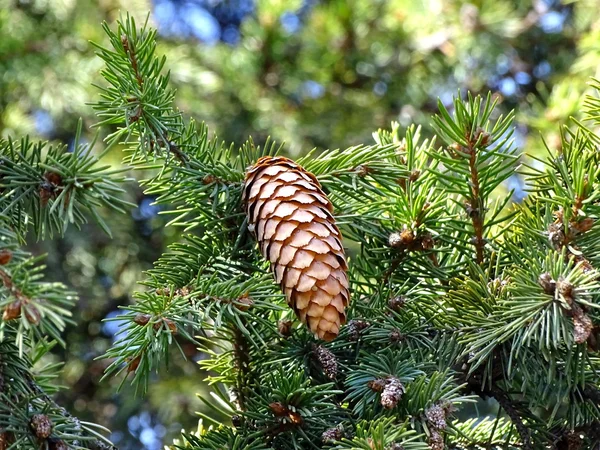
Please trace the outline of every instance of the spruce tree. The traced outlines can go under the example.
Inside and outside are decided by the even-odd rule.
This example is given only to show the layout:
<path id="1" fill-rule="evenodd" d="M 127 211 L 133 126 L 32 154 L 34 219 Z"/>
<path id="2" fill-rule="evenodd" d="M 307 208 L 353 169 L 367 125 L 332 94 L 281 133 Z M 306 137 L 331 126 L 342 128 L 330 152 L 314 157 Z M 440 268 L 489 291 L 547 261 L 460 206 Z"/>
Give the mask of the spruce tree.
<path id="1" fill-rule="evenodd" d="M 436 135 L 425 138 L 416 126 L 376 131 L 371 143 L 334 151 L 312 152 L 294 162 L 281 158 L 286 147 L 269 141 L 258 147 L 251 139 L 240 147 L 212 138 L 206 126 L 187 119 L 174 106 L 165 59 L 155 54 L 155 32 L 127 17 L 114 30 L 104 25 L 111 47 L 97 49 L 105 64 L 101 99 L 93 105 L 107 134 L 104 144 L 122 146 L 126 164 L 142 172 L 145 192 L 154 195 L 182 236 L 146 275 L 135 301 L 118 319 L 127 321 L 120 339 L 104 356 L 111 361 L 105 376 L 120 376 L 142 395 L 152 387 L 151 374 L 166 366 L 184 339 L 195 343 L 205 355 L 199 365 L 210 374 L 211 397 L 201 399 L 214 413 L 203 417 L 198 430 L 185 432 L 172 448 L 199 449 L 424 449 L 595 448 L 600 444 L 599 303 L 598 168 L 600 101 L 595 93 L 586 99 L 586 123 L 575 121 L 561 129 L 561 145 L 541 158 L 520 154 L 513 142 L 513 116 L 496 113 L 496 97 L 457 96 L 449 108 L 440 102 L 432 121 Z M 48 374 L 32 372 L 31 366 L 59 341 L 73 296 L 61 286 L 39 282 L 39 267 L 18 249 L 31 227 L 38 238 L 55 235 L 91 216 L 104 225 L 98 206 L 121 210 L 125 205 L 118 195 L 120 175 L 98 167 L 88 145 L 77 145 L 73 154 L 26 141 L 2 143 L 3 260 L 2 383 L 0 422 L 5 448 L 53 447 L 101 448 L 88 426 L 77 422 L 48 397 Z M 526 180 L 528 196 L 517 204 L 503 182 L 517 172 Z M 344 273 L 349 279 L 349 297 L 343 293 Z M 312 217 L 305 228 L 298 210 Z M 336 247 L 341 231 L 344 249 Z M 333 306 L 336 318 L 326 312 Z"/>

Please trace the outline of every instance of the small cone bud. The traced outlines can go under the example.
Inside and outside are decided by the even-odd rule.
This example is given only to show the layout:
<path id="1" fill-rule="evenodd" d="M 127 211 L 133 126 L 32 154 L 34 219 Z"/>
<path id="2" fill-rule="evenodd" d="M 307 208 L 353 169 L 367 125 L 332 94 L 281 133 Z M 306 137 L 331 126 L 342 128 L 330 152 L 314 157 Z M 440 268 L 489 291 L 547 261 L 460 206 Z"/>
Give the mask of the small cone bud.
<path id="1" fill-rule="evenodd" d="M 567 302 L 570 303 L 572 302 L 574 295 L 574 290 L 575 288 L 573 284 L 567 280 L 561 278 L 556 282 L 556 287 L 560 295 L 562 295 Z"/>
<path id="2" fill-rule="evenodd" d="M 36 436 L 41 439 L 46 439 L 51 435 L 52 431 L 52 423 L 50 419 L 47 415 L 43 414 L 36 414 L 31 418 L 30 422 L 30 426 Z"/>
<path id="3" fill-rule="evenodd" d="M 292 328 L 293 322 L 290 320 L 280 320 L 278 323 L 278 331 L 282 336 L 287 337 L 291 336 L 292 332 Z"/>
<path id="4" fill-rule="evenodd" d="M 348 305 L 350 296 L 346 261 L 340 232 L 332 215 L 333 206 L 323 192 L 316 177 L 285 157 L 263 157 L 247 172 L 242 196 L 250 230 L 255 234 L 263 257 L 269 260 L 277 283 L 281 286 L 289 304 L 302 322 L 306 324 L 315 336 L 330 342 L 338 335 L 341 325 L 346 321 L 345 309 Z"/>
<path id="5" fill-rule="evenodd" d="M 293 424 L 298 425 L 302 425 L 304 421 L 301 415 L 297 412 L 293 411 L 289 411 L 288 416 L 288 417 Z"/>
<path id="6" fill-rule="evenodd" d="M 136 324 L 142 326 L 146 325 L 149 321 L 150 321 L 151 317 L 149 314 L 137 313 L 133 320 Z"/>
<path id="7" fill-rule="evenodd" d="M 21 306 L 22 306 L 21 302 L 17 300 L 7 305 L 4 310 L 2 318 L 5 321 L 7 321 L 19 318 L 21 315 Z"/>
<path id="8" fill-rule="evenodd" d="M 334 443 L 335 441 L 339 441 L 343 436 L 343 426 L 340 424 L 335 427 L 327 429 L 326 431 L 322 433 L 322 437 L 321 438 L 324 444 L 325 443 Z"/>
<path id="9" fill-rule="evenodd" d="M 243 422 L 243 418 L 242 416 L 238 414 L 234 414 L 231 418 L 232 424 L 234 427 L 238 428 L 242 426 Z"/>
<path id="10" fill-rule="evenodd" d="M 393 310 L 397 312 L 398 312 L 403 308 L 406 303 L 406 297 L 404 296 L 395 296 L 388 301 L 388 306 Z"/>
<path id="11" fill-rule="evenodd" d="M 244 294 L 235 301 L 235 306 L 238 310 L 243 311 L 247 311 L 253 306 L 254 302 L 251 297 L 250 299 L 248 292 Z"/>
<path id="12" fill-rule="evenodd" d="M 55 440 L 57 441 L 51 443 L 50 446 L 50 450 L 68 450 L 69 448 L 69 446 L 62 440 Z"/>
<path id="13" fill-rule="evenodd" d="M 548 272 L 545 272 L 540 275 L 538 279 L 538 282 L 546 294 L 553 295 L 555 291 L 556 287 L 556 283 Z"/>
<path id="14" fill-rule="evenodd" d="M 428 443 L 431 449 L 434 450 L 443 450 L 445 449 L 444 440 L 442 435 L 439 431 L 435 430 L 432 430 Z"/>
<path id="15" fill-rule="evenodd" d="M 586 342 L 590 336 L 593 328 L 593 323 L 589 316 L 585 313 L 581 311 L 580 315 L 573 317 L 574 330 L 573 331 L 574 343 L 579 344 Z"/>
<path id="16" fill-rule="evenodd" d="M 9 263 L 11 261 L 12 257 L 12 253 L 11 251 L 7 249 L 2 249 L 4 250 L 0 250 L 0 265 L 5 265 Z"/>
<path id="17" fill-rule="evenodd" d="M 337 363 L 337 359 L 333 353 L 329 350 L 321 346 L 317 346 L 315 349 L 315 353 L 318 361 L 322 368 L 324 373 L 328 378 L 332 380 L 336 378 L 338 368 Z"/>
<path id="18" fill-rule="evenodd" d="M 392 343 L 396 344 L 403 341 L 405 337 L 401 331 L 397 329 L 395 329 L 390 332 L 389 338 Z"/>
<path id="19" fill-rule="evenodd" d="M 584 442 L 582 434 L 574 431 L 570 431 L 566 437 L 567 445 L 567 450 L 578 450 L 582 449 L 582 446 Z"/>
<path id="20" fill-rule="evenodd" d="M 382 406 L 387 409 L 392 409 L 396 407 L 402 396 L 405 390 L 403 385 L 398 378 L 394 377 L 387 378 L 387 383 L 381 395 L 381 399 L 380 401 Z"/>
<path id="21" fill-rule="evenodd" d="M 349 334 L 349 339 L 352 341 L 358 341 L 361 335 L 361 331 L 368 327 L 369 323 L 363 320 L 351 320 L 347 326 Z"/>
<path id="22" fill-rule="evenodd" d="M 288 408 L 280 402 L 273 402 L 269 404 L 269 407 L 275 416 L 282 416 L 287 414 L 288 412 Z"/>
<path id="23" fill-rule="evenodd" d="M 426 410 L 425 415 L 427 420 L 432 427 L 438 430 L 442 430 L 447 427 L 446 418 L 446 411 L 439 405 L 434 405 Z"/>

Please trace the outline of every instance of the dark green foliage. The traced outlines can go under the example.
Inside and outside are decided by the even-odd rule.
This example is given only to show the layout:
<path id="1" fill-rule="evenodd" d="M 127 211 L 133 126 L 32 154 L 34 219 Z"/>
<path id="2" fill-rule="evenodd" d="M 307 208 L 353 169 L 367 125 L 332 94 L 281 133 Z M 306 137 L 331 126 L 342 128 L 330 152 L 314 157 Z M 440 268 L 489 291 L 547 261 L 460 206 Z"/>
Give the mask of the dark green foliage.
<path id="1" fill-rule="evenodd" d="M 80 226 L 91 216 L 108 233 L 108 228 L 99 211 L 104 207 L 121 212 L 129 204 L 120 197 L 124 190 L 118 185 L 126 180 L 120 174 L 124 170 L 109 170 L 109 166 L 99 166 L 99 158 L 91 153 L 94 142 L 87 144 L 80 142 L 81 126 L 80 122 L 72 152 L 68 151 L 66 146 L 49 146 L 44 142 L 32 143 L 26 137 L 18 143 L 9 140 L 0 142 L 1 213 L 0 250 L 0 305 L 3 315 L 0 324 L 0 437 L 6 448 L 26 448 L 64 444 L 76 449 L 93 448 L 110 448 L 108 441 L 94 430 L 95 425 L 87 424 L 72 416 L 48 396 L 58 388 L 51 383 L 61 368 L 61 364 L 49 364 L 34 371 L 32 366 L 41 364 L 42 357 L 56 345 L 66 345 L 61 335 L 68 324 L 72 324 L 71 310 L 78 297 L 62 284 L 50 282 L 44 279 L 43 257 L 35 257 L 20 248 L 31 230 L 38 239 L 64 234 L 69 225 Z M 40 413 L 51 422 L 51 431 L 36 436 L 30 421 Z"/>

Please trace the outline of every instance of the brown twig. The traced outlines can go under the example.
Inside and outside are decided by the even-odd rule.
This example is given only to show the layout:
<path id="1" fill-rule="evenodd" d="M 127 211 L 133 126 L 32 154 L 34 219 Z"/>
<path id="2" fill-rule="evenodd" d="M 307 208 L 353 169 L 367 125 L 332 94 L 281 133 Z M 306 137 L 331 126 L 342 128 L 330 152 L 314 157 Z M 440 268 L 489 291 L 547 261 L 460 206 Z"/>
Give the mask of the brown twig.
<path id="1" fill-rule="evenodd" d="M 237 374 L 237 386 L 236 393 L 238 406 L 241 411 L 245 411 L 246 392 L 248 384 L 250 358 L 249 355 L 250 350 L 247 339 L 239 328 L 233 324 L 232 327 L 234 337 L 233 344 L 233 348 L 236 364 L 238 369 Z"/>
<path id="2" fill-rule="evenodd" d="M 533 450 L 533 447 L 531 443 L 531 436 L 529 428 L 524 424 L 518 410 L 513 404 L 509 396 L 504 391 L 497 387 L 492 387 L 489 392 L 498 402 L 507 414 L 514 425 L 520 437 L 524 449 L 529 450 Z"/>

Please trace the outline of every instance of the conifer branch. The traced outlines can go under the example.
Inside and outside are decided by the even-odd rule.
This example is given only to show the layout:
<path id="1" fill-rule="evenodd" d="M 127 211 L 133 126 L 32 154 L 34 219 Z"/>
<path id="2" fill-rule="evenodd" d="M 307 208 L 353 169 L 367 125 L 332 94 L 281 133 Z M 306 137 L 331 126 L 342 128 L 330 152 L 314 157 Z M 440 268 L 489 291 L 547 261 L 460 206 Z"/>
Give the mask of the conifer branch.
<path id="1" fill-rule="evenodd" d="M 158 142 L 150 141 L 150 146 L 158 145 L 166 148 L 176 156 L 182 164 L 186 164 L 189 158 L 176 143 L 171 140 L 168 135 L 163 135 L 163 131 L 159 127 L 155 126 L 153 121 L 148 121 L 147 125 L 152 132 L 158 137 Z M 135 47 L 128 34 L 121 34 L 121 43 L 130 63 L 140 91 L 144 96 L 144 80 L 139 68 Z M 130 121 L 135 122 L 145 114 L 145 107 L 141 98 L 131 98 L 130 100 L 138 104 L 138 110 L 130 117 Z"/>

